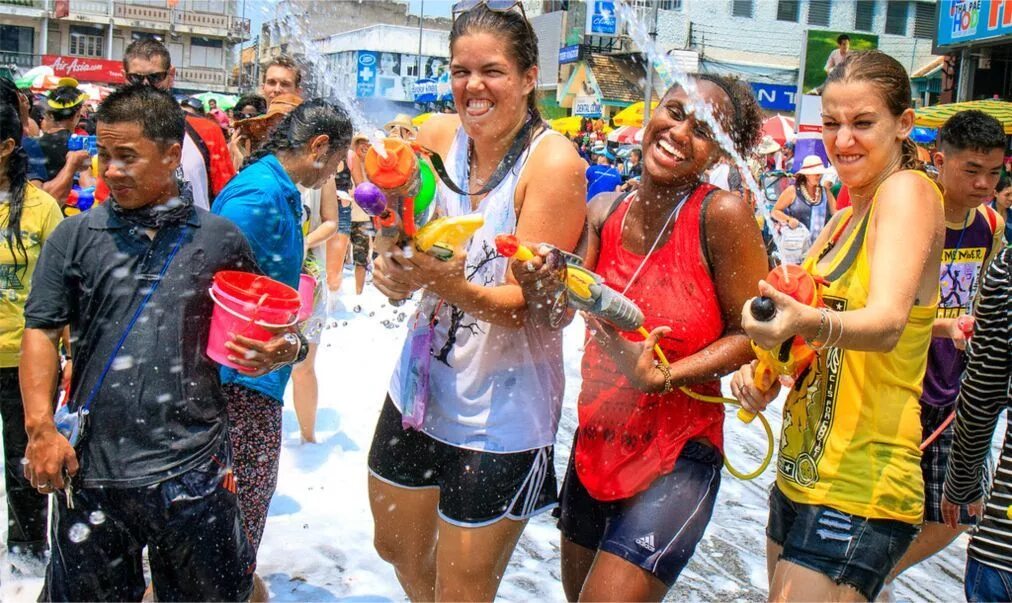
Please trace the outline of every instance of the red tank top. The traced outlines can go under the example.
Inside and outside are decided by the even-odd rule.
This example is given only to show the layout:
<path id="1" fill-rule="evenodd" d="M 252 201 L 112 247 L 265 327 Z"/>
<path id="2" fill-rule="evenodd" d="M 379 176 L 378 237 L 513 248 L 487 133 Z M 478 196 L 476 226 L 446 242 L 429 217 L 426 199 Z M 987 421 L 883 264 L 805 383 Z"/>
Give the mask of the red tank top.
<path id="1" fill-rule="evenodd" d="M 677 389 L 667 394 L 647 394 L 633 387 L 604 350 L 588 335 L 582 366 L 583 381 L 578 403 L 579 433 L 575 448 L 575 465 L 581 481 L 593 497 L 604 502 L 627 498 L 647 489 L 654 479 L 671 471 L 686 441 L 701 437 L 721 449 L 724 407 L 694 400 Z M 647 330 L 666 325 L 673 329 L 659 343 L 671 363 L 698 351 L 720 338 L 725 329 L 715 287 L 702 254 L 701 212 L 705 196 L 715 188 L 705 183 L 696 188 L 682 207 L 666 243 L 655 250 L 626 294 L 643 311 Z M 611 287 L 622 292 L 645 257 L 626 250 L 621 242 L 622 223 L 634 196 L 629 196 L 605 222 L 601 232 L 600 252 L 596 270 Z M 692 386 L 696 392 L 719 395 L 719 380 Z M 643 338 L 633 333 L 625 336 L 638 342 Z"/>

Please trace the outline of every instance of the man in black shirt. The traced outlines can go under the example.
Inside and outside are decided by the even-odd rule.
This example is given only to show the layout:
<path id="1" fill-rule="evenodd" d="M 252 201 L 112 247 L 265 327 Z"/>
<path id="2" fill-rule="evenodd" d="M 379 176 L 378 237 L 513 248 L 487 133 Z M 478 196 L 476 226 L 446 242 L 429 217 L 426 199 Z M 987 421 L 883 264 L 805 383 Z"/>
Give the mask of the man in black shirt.
<path id="1" fill-rule="evenodd" d="M 140 551 L 147 545 L 156 600 L 247 600 L 252 586 L 253 558 L 241 526 L 231 470 L 225 406 L 216 365 L 205 354 L 213 302 L 207 294 L 214 274 L 221 270 L 257 271 L 248 242 L 230 222 L 193 207 L 191 193 L 175 179 L 184 133 L 184 115 L 170 94 L 145 86 L 129 86 L 112 93 L 99 109 L 97 119 L 100 170 L 113 196 L 108 202 L 63 222 L 47 240 L 38 263 L 26 308 L 26 325 L 20 366 L 28 436 L 26 475 L 42 493 L 64 489 L 56 498 L 51 536 L 52 553 L 41 600 L 140 600 L 145 588 Z M 72 333 L 75 361 L 69 410 L 87 409 L 83 435 L 74 448 L 56 428 L 51 407 L 56 379 L 57 335 L 68 324 Z M 254 375 L 296 360 L 304 341 L 288 332 L 262 344 L 237 336 L 228 344 L 238 363 Z"/>

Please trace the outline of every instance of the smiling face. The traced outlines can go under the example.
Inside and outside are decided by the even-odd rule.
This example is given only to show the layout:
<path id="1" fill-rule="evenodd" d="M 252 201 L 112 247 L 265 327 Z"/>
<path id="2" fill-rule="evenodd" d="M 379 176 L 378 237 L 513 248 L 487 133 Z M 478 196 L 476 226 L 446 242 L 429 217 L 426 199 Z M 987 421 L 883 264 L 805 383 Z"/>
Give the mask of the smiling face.
<path id="1" fill-rule="evenodd" d="M 162 144 L 145 137 L 141 124 L 136 122 L 108 123 L 99 121 L 97 125 L 97 137 L 99 174 L 108 186 L 111 193 L 119 205 L 126 209 L 134 209 L 168 199 L 175 189 L 175 174 L 181 158 L 181 143 Z"/>
<path id="2" fill-rule="evenodd" d="M 939 171 L 938 179 L 944 191 L 946 206 L 952 205 L 965 209 L 974 208 L 990 200 L 994 195 L 994 191 L 1001 174 L 1003 159 L 1003 149 L 997 148 L 986 152 L 981 150 L 969 149 L 951 149 L 938 152 L 935 157 L 935 164 Z"/>
<path id="3" fill-rule="evenodd" d="M 643 135 L 643 169 L 653 182 L 664 185 L 672 185 L 695 182 L 708 167 L 719 158 L 720 150 L 709 127 L 689 113 L 690 100 L 683 88 L 675 87 L 668 92 L 652 115 Z M 697 89 L 706 103 L 711 104 L 718 119 L 733 112 L 730 100 L 720 87 L 710 81 L 696 80 Z"/>
<path id="4" fill-rule="evenodd" d="M 899 116 L 893 116 L 879 90 L 871 82 L 857 80 L 833 82 L 825 87 L 822 98 L 823 140 L 829 160 L 837 170 L 840 180 L 853 191 L 876 186 L 881 179 L 899 166 L 902 158 L 902 143 L 913 127 L 914 112 L 909 108 Z"/>
<path id="5" fill-rule="evenodd" d="M 533 91 L 537 78 L 538 70 L 536 66 L 522 72 L 516 62 L 510 56 L 507 40 L 489 33 L 481 32 L 462 36 L 453 43 L 450 69 L 454 101 L 464 129 L 470 137 L 495 139 L 507 136 L 524 117 L 527 111 L 527 96 Z"/>

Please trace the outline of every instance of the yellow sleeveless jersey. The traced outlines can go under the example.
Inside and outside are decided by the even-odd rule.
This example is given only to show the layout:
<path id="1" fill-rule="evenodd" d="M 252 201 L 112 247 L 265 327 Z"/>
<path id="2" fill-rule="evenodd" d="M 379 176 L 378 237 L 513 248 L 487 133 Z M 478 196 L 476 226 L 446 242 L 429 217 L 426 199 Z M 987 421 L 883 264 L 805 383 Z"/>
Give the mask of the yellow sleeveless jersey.
<path id="1" fill-rule="evenodd" d="M 810 369 L 790 393 L 784 407 L 777 484 L 787 497 L 798 503 L 821 505 L 861 517 L 897 520 L 918 525 L 922 520 L 924 498 L 919 446 L 921 442 L 920 397 L 938 296 L 930 306 L 914 306 L 896 348 L 884 354 L 835 348 L 823 350 Z M 870 281 L 870 262 L 865 231 L 878 202 L 877 193 L 867 217 L 847 238 L 823 276 L 831 276 L 831 283 L 821 290 L 826 307 L 841 312 L 863 308 L 867 303 Z M 809 255 L 804 268 L 817 275 L 816 255 Z M 844 214 L 833 235 L 837 237 L 850 218 Z M 940 204 L 943 196 L 932 183 Z"/>

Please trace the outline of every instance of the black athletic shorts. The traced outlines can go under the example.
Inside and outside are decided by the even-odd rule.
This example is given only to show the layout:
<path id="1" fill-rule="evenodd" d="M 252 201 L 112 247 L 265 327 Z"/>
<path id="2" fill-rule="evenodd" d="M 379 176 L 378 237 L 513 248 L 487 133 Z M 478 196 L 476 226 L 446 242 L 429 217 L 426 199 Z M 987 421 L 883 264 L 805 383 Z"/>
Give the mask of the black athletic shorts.
<path id="1" fill-rule="evenodd" d="M 438 510 L 441 517 L 452 524 L 467 527 L 478 527 L 494 523 L 504 518 L 524 520 L 557 506 L 558 498 L 552 446 L 516 453 L 492 453 L 461 448 L 437 440 L 422 432 L 402 428 L 401 415 L 388 396 L 378 422 L 370 450 L 368 462 L 370 473 L 381 481 L 407 489 L 438 488 L 440 493 Z"/>

